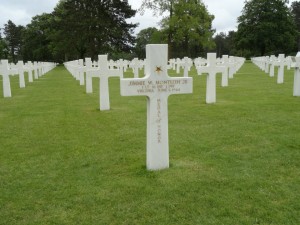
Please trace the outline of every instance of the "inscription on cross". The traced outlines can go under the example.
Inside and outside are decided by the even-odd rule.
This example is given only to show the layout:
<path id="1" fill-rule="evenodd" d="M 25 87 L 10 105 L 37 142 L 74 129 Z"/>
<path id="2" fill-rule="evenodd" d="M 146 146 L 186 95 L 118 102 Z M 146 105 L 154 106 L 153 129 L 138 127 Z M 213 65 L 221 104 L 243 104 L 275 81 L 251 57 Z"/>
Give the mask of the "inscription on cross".
<path id="1" fill-rule="evenodd" d="M 193 83 L 193 79 L 190 77 L 169 77 L 167 71 L 168 56 L 167 54 L 169 45 L 164 44 L 160 45 L 146 45 L 146 51 L 147 65 L 145 70 L 146 76 L 142 78 L 125 79 L 121 79 L 121 96 L 147 96 L 147 170 L 155 170 L 164 169 L 169 167 L 169 154 L 168 131 L 168 96 L 174 94 L 192 93 Z"/>

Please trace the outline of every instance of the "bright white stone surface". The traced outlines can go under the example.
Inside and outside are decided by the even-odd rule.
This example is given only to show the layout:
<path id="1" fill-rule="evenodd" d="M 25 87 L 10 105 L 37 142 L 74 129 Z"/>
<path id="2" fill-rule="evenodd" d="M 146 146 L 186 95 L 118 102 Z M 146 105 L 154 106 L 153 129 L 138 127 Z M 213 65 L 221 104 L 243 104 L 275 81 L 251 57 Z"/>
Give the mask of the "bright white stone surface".
<path id="1" fill-rule="evenodd" d="M 25 81 L 24 70 L 23 66 L 24 67 L 23 61 L 18 61 L 17 67 L 18 67 L 19 80 L 19 84 L 20 88 L 25 88 Z"/>
<path id="2" fill-rule="evenodd" d="M 297 56 L 295 59 L 296 62 L 295 63 L 294 82 L 293 95 L 294 96 L 300 96 L 300 53 L 298 58 Z"/>
<path id="3" fill-rule="evenodd" d="M 118 69 L 109 69 L 107 57 L 107 55 L 99 55 L 98 58 L 98 69 L 96 72 L 96 73 L 100 78 L 100 109 L 101 111 L 106 110 L 110 110 L 109 90 L 108 78 L 111 77 L 122 77 L 122 70 Z"/>
<path id="4" fill-rule="evenodd" d="M 277 83 L 280 84 L 282 84 L 284 81 L 284 75 L 285 59 L 285 55 L 283 54 L 279 54 L 278 59 L 279 66 L 278 71 Z"/>
<path id="5" fill-rule="evenodd" d="M 192 93 L 193 83 L 193 79 L 190 77 L 169 77 L 167 72 L 168 56 L 168 45 L 162 44 L 164 45 L 146 45 L 146 54 L 147 58 L 146 62 L 145 77 L 141 78 L 125 79 L 121 79 L 121 96 L 147 96 L 147 170 L 157 170 L 164 169 L 169 167 L 169 153 L 168 130 L 168 99 L 169 95 L 176 94 Z"/>
<path id="6" fill-rule="evenodd" d="M 9 97 L 13 96 L 11 94 L 11 90 L 9 74 L 9 67 L 8 60 L 1 60 L 0 69 L 0 75 L 2 75 L 3 81 L 3 96 L 5 97 Z"/>
<path id="7" fill-rule="evenodd" d="M 216 103 L 216 74 L 219 73 L 223 73 L 225 69 L 225 67 L 223 66 L 217 66 L 216 61 L 216 53 L 207 53 L 207 65 L 203 67 L 198 67 L 197 69 L 198 75 L 201 75 L 203 73 L 208 73 L 207 79 L 206 92 L 206 102 L 207 104 Z"/>

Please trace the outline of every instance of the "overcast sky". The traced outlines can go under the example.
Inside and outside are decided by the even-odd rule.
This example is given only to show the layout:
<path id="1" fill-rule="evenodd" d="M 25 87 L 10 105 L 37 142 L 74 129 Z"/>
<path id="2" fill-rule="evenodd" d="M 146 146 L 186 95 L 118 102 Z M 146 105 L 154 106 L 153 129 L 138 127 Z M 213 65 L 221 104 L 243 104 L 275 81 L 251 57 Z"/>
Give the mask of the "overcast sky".
<path id="1" fill-rule="evenodd" d="M 44 12 L 48 13 L 52 12 L 55 6 L 59 0 L 0 0 L 0 28 L 3 28 L 5 23 L 10 19 L 17 25 L 26 25 L 30 22 L 32 17 L 36 15 L 40 14 Z M 202 0 L 208 8 L 208 11 L 215 16 L 213 23 L 213 28 L 218 32 L 226 32 L 232 30 L 236 30 L 237 22 L 236 24 L 237 17 L 241 15 L 241 11 L 244 4 L 244 0 Z M 158 22 L 162 18 L 154 17 L 150 11 L 148 11 L 142 16 L 137 13 L 136 17 L 131 19 L 132 22 L 141 24 L 140 25 L 135 32 L 137 33 L 142 29 L 154 26 L 158 26 Z M 142 0 L 129 0 L 129 4 L 135 9 L 138 9 L 140 7 Z M 291 0 L 290 2 L 296 1 L 295 0 Z"/>

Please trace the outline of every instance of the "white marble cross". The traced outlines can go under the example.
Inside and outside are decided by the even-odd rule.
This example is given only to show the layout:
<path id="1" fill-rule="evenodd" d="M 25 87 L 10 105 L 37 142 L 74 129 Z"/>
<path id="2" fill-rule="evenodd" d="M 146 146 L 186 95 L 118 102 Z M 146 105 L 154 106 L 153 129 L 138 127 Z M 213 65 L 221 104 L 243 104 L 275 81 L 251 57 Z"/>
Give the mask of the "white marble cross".
<path id="1" fill-rule="evenodd" d="M 93 72 L 97 70 L 95 68 L 94 70 L 93 64 L 91 58 L 85 58 L 86 72 L 86 93 L 91 93 L 93 92 L 92 81 L 92 75 L 94 74 Z"/>
<path id="2" fill-rule="evenodd" d="M 203 73 L 208 73 L 207 79 L 206 92 L 206 103 L 210 104 L 211 103 L 215 103 L 216 101 L 216 74 L 219 73 L 223 73 L 225 69 L 225 67 L 216 65 L 216 53 L 207 53 L 207 65 L 203 67 L 198 67 L 197 69 L 198 75 L 201 75 Z"/>
<path id="3" fill-rule="evenodd" d="M 182 64 L 184 69 L 184 77 L 188 77 L 189 74 L 188 74 L 191 67 L 191 62 L 189 58 L 188 57 L 184 57 L 183 60 Z"/>
<path id="4" fill-rule="evenodd" d="M 269 59 L 270 63 L 270 67 L 269 74 L 270 77 L 274 77 L 274 68 L 276 63 L 276 59 L 275 55 L 271 55 Z"/>
<path id="5" fill-rule="evenodd" d="M 140 62 L 138 58 L 135 58 L 131 61 L 130 66 L 133 70 L 134 74 L 134 78 L 138 78 L 139 76 L 139 70 L 141 66 L 140 67 Z"/>
<path id="6" fill-rule="evenodd" d="M 296 57 L 295 60 L 296 62 L 295 63 L 294 80 L 293 96 L 300 96 L 300 57 Z"/>
<path id="7" fill-rule="evenodd" d="M 164 169 L 169 167 L 169 153 L 168 130 L 168 99 L 169 95 L 176 94 L 192 93 L 193 83 L 193 79 L 190 77 L 169 77 L 167 72 L 168 56 L 168 45 L 164 44 L 146 45 L 146 52 L 147 64 L 145 72 L 145 77 L 141 78 L 125 79 L 121 79 L 121 96 L 147 96 L 147 170 L 155 170 Z"/>
<path id="8" fill-rule="evenodd" d="M 18 68 L 19 80 L 19 84 L 20 88 L 25 88 L 25 81 L 24 70 L 24 66 L 23 61 L 18 61 L 17 68 Z"/>
<path id="9" fill-rule="evenodd" d="M 31 63 L 30 61 L 26 63 L 25 70 L 27 71 L 28 75 L 28 80 L 31 84 L 33 81 L 33 75 L 32 70 L 33 72 L 33 66 L 32 61 Z"/>
<path id="10" fill-rule="evenodd" d="M 3 96 L 6 97 L 11 97 L 11 88 L 10 84 L 9 69 L 8 60 L 1 60 L 0 69 L 0 75 L 2 75 L 3 83 Z"/>
<path id="11" fill-rule="evenodd" d="M 122 77 L 122 70 L 118 69 L 109 69 L 107 57 L 107 55 L 99 55 L 98 58 L 98 69 L 96 72 L 96 73 L 100 78 L 100 110 L 110 110 L 109 90 L 108 78 L 111 77 Z"/>
<path id="12" fill-rule="evenodd" d="M 228 86 L 229 70 L 229 56 L 227 55 L 223 55 L 222 58 L 222 63 L 221 65 L 225 67 L 223 72 L 222 73 L 222 78 L 221 85 L 222 87 L 226 87 Z"/>
<path id="13" fill-rule="evenodd" d="M 279 68 L 278 69 L 278 73 L 277 82 L 278 84 L 282 84 L 284 81 L 284 76 L 285 60 L 285 55 L 283 54 L 279 54 L 278 59 L 279 60 L 278 63 Z"/>
<path id="14" fill-rule="evenodd" d="M 80 85 L 83 86 L 84 84 L 85 79 L 84 75 L 85 71 L 84 63 L 83 59 L 79 59 L 78 62 L 78 73 Z"/>

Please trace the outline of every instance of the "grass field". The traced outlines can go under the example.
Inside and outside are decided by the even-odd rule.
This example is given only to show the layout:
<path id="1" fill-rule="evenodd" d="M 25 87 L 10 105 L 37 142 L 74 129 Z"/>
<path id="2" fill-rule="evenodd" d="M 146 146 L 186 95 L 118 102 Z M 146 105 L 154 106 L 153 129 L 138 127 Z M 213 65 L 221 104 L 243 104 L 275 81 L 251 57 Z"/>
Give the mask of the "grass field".
<path id="1" fill-rule="evenodd" d="M 2 80 L 0 80 L 0 225 L 18 224 L 39 225 L 111 224 L 166 225 L 183 224 L 198 225 L 300 225 L 300 97 L 293 97 L 293 70 L 286 71 L 284 84 L 276 85 L 276 77 L 271 78 L 248 61 L 229 83 L 229 87 L 224 88 L 220 87 L 221 80 L 218 75 L 217 103 L 212 105 L 205 104 L 205 76 L 198 76 L 192 71 L 194 86 L 193 94 L 169 96 L 169 123 L 170 169 L 153 172 L 146 171 L 146 97 L 120 97 L 119 78 L 109 78 L 111 111 L 99 111 L 99 82 L 94 78 L 94 94 L 85 94 L 85 89 L 62 67 L 58 67 L 21 90 L 18 86 L 18 78 L 12 77 L 12 98 L 2 98 Z M 132 77 L 132 73 L 126 73 L 127 77 Z"/>

